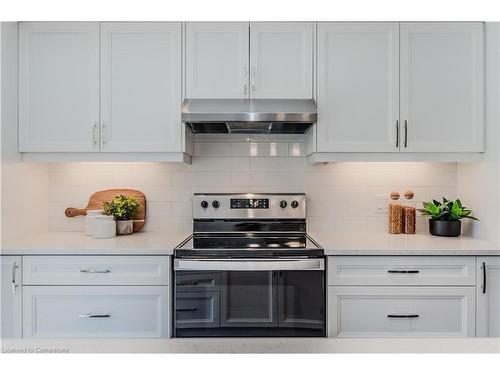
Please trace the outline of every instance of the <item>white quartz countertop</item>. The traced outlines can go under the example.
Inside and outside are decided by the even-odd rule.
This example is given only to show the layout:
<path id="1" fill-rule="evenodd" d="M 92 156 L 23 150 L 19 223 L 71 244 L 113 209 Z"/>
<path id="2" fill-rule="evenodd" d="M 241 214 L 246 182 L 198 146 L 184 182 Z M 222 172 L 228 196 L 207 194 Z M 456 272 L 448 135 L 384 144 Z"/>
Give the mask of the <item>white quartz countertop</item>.
<path id="1" fill-rule="evenodd" d="M 393 235 L 382 233 L 345 233 L 323 232 L 312 232 L 308 235 L 324 248 L 326 255 L 500 255 L 500 247 L 498 243 L 465 236 L 454 238 L 438 237 L 427 234 L 402 235 Z"/>
<path id="2" fill-rule="evenodd" d="M 11 241 L 2 241 L 1 253 L 5 255 L 105 255 L 169 255 L 173 254 L 173 249 L 192 233 L 187 232 L 140 232 L 125 236 L 119 236 L 109 239 L 96 239 L 90 236 L 86 236 L 83 232 L 48 232 L 42 234 Z"/>

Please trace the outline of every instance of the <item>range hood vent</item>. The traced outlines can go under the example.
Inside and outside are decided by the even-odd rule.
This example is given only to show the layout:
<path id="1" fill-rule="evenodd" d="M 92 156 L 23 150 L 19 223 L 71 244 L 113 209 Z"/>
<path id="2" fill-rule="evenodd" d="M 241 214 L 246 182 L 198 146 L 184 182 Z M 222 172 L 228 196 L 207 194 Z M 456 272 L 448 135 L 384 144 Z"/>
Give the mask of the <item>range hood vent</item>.
<path id="1" fill-rule="evenodd" d="M 182 122 L 189 126 L 194 133 L 220 133 L 253 134 L 305 134 L 317 120 L 316 102 L 311 99 L 185 99 L 182 108 Z"/>

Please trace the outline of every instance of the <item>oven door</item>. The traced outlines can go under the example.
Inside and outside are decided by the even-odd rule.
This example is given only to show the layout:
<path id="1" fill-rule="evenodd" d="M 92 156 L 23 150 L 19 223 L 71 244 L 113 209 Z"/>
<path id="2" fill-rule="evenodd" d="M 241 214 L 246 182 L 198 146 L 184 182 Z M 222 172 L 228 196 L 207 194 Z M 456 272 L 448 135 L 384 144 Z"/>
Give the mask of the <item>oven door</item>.
<path id="1" fill-rule="evenodd" d="M 325 308 L 325 285 L 324 258 L 314 259 L 234 259 L 175 259 L 174 266 L 175 273 L 174 306 L 174 337 L 326 337 Z"/>

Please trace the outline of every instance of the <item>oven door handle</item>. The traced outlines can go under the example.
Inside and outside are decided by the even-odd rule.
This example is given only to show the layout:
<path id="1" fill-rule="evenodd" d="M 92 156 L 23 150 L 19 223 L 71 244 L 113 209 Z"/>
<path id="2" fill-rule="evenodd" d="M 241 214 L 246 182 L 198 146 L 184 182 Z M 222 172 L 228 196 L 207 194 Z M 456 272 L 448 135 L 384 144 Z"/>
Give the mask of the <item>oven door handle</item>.
<path id="1" fill-rule="evenodd" d="M 323 258 L 313 259 L 175 259 L 174 264 L 174 270 L 180 270 L 227 271 L 257 271 L 304 270 L 321 271 L 325 269 L 325 263 Z"/>

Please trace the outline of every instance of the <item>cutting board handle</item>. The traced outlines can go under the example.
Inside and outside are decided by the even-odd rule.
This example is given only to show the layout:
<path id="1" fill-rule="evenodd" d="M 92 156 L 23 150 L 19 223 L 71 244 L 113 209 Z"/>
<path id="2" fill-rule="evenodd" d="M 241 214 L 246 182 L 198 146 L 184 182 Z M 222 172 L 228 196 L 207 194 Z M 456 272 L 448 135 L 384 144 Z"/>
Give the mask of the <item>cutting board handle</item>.
<path id="1" fill-rule="evenodd" d="M 68 217 L 73 217 L 83 215 L 87 215 L 87 209 L 81 209 L 70 207 L 65 210 L 65 215 Z"/>

